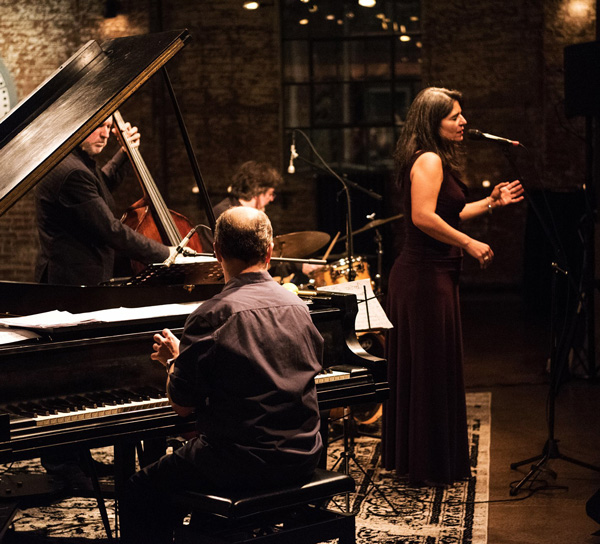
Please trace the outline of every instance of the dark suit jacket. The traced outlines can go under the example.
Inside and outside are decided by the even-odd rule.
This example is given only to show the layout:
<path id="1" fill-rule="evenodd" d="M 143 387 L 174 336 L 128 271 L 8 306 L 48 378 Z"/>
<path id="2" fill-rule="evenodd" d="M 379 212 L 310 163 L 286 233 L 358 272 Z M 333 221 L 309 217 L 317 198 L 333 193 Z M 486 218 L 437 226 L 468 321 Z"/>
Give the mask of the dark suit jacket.
<path id="1" fill-rule="evenodd" d="M 120 150 L 102 169 L 98 168 L 95 161 L 78 147 L 39 182 L 35 192 L 37 221 L 40 243 L 40 250 L 36 266 L 36 281 L 55 284 L 78 285 L 96 285 L 111 278 L 113 274 L 115 250 L 125 252 L 130 258 L 145 264 L 164 261 L 170 255 L 167 247 L 136 232 L 121 223 L 114 215 L 115 205 L 111 191 L 122 179 L 121 167 L 125 164 L 125 154 Z"/>

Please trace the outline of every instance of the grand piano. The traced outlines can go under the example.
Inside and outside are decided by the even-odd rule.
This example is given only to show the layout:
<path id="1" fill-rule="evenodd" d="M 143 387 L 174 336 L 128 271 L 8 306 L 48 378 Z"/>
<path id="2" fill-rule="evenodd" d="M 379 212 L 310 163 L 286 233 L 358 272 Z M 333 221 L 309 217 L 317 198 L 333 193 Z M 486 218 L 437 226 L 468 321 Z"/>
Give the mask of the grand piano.
<path id="1" fill-rule="evenodd" d="M 36 337 L 0 345 L 0 463 L 39 456 L 47 447 L 76 444 L 87 448 L 126 443 L 189 431 L 191 423 L 175 415 L 164 396 L 164 369 L 149 359 L 153 334 L 166 327 L 179 334 L 187 314 L 165 310 L 163 314 L 109 321 L 82 322 L 75 325 L 36 329 Z M 113 39 L 101 44 L 92 41 L 85 45 L 0 123 L 0 164 L 4 165 L 0 183 L 0 215 L 6 212 L 67 154 L 153 75 L 161 71 L 173 102 L 196 181 L 203 196 L 209 221 L 214 228 L 214 214 L 164 65 L 191 39 L 187 31 L 171 31 L 155 34 Z M 45 285 L 16 282 L 0 282 L 0 316 L 26 316 L 56 310 L 79 314 L 118 308 L 169 308 L 173 304 L 188 304 L 190 310 L 223 288 L 217 273 L 195 280 L 185 276 L 178 282 L 125 282 L 118 285 L 86 286 Z M 325 370 L 317 379 L 319 403 L 322 409 L 384 400 L 388 391 L 385 360 L 365 352 L 356 337 L 354 322 L 357 310 L 356 296 L 330 293 L 304 297 L 312 317 L 325 340 Z"/>

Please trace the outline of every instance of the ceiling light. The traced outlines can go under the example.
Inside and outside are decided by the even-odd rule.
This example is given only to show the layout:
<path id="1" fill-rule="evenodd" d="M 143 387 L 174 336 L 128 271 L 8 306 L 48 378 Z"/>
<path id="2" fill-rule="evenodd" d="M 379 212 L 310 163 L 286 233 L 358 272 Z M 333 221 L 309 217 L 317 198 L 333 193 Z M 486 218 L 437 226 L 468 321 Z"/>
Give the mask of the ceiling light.
<path id="1" fill-rule="evenodd" d="M 376 0 L 358 0 L 358 4 L 364 7 L 374 7 L 376 4 Z"/>
<path id="2" fill-rule="evenodd" d="M 312 13 L 314 13 L 318 11 L 318 7 L 316 4 L 308 8 L 308 11 Z"/>
<path id="3" fill-rule="evenodd" d="M 255 1 L 245 1 L 243 5 L 244 9 L 251 10 L 255 10 L 259 8 L 260 6 L 259 2 Z"/>
<path id="4" fill-rule="evenodd" d="M 411 37 L 407 35 L 401 35 L 399 38 L 399 40 L 403 42 L 407 42 L 411 40 Z"/>
<path id="5" fill-rule="evenodd" d="M 299 19 L 299 24 L 302 25 L 306 25 L 310 22 L 309 21 L 308 19 L 301 19 L 300 21 Z"/>

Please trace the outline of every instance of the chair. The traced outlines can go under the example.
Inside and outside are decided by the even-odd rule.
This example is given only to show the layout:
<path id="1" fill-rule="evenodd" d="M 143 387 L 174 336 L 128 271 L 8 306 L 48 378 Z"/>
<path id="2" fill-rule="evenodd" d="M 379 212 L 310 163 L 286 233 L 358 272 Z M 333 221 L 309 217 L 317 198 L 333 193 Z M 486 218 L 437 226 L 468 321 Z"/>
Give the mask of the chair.
<path id="1" fill-rule="evenodd" d="M 340 544 L 355 544 L 355 515 L 329 510 L 325 506 L 333 496 L 354 492 L 355 481 L 348 475 L 317 468 L 311 479 L 302 485 L 290 485 L 265 491 L 253 492 L 241 491 L 211 494 L 186 490 L 171 495 L 175 504 L 191 513 L 190 523 L 175 530 L 175 544 L 216 544 L 245 543 L 260 544 L 264 543 L 315 544 L 338 538 Z"/>

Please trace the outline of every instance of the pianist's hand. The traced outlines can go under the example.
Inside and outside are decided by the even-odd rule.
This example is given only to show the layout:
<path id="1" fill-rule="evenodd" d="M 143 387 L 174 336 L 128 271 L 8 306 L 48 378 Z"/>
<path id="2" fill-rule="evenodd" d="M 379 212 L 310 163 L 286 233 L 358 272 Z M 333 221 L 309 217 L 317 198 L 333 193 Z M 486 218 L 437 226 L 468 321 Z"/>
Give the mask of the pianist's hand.
<path id="1" fill-rule="evenodd" d="M 162 333 L 158 333 L 153 336 L 154 341 L 153 348 L 154 351 L 151 355 L 151 359 L 158 361 L 166 367 L 167 365 L 167 361 L 178 356 L 179 352 L 179 339 L 168 329 L 163 329 Z"/>
<path id="2" fill-rule="evenodd" d="M 136 126 L 132 127 L 128 121 L 124 126 L 125 130 L 124 132 L 127 140 L 132 148 L 137 148 L 140 146 L 141 136 Z M 112 131 L 116 134 L 117 127 L 113 127 Z"/>

